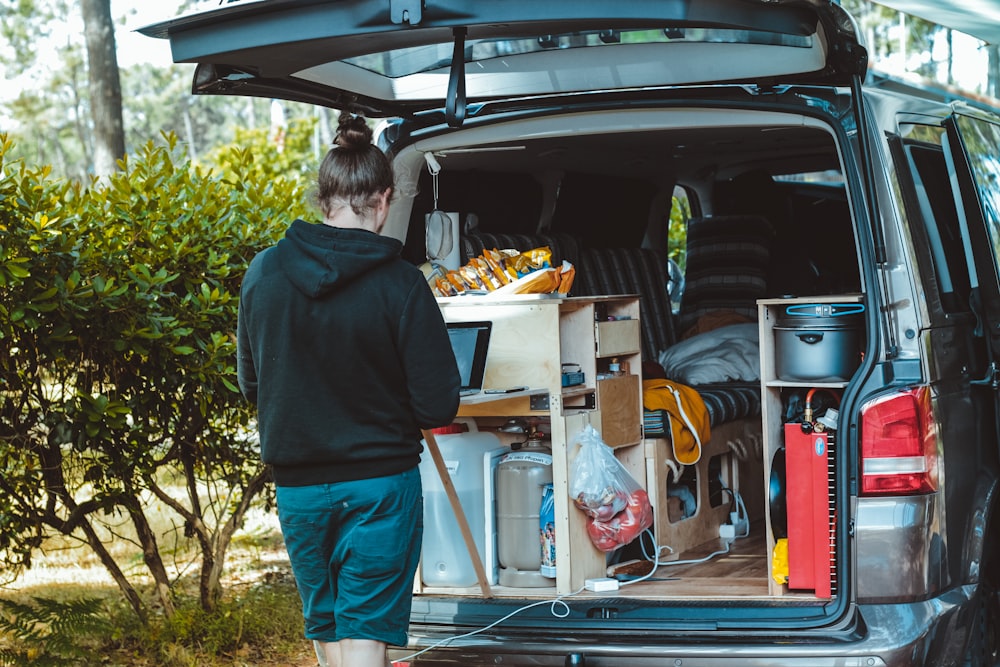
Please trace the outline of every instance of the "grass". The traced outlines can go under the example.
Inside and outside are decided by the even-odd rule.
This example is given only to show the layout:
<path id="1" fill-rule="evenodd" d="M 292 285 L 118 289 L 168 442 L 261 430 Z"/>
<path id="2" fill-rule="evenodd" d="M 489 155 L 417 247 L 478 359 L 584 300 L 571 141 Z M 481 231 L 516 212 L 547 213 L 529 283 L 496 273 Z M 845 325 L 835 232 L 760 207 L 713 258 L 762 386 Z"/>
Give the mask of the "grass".
<path id="1" fill-rule="evenodd" d="M 198 605 L 197 562 L 193 545 L 166 520 L 157 528 L 162 551 L 175 577 L 176 614 L 169 621 L 156 611 L 152 597 L 146 599 L 154 613 L 148 624 L 142 625 L 124 601 L 117 587 L 89 550 L 70 540 L 51 540 L 34 556 L 32 569 L 0 590 L 0 667 L 19 665 L 92 665 L 150 667 L 311 667 L 317 664 L 310 645 L 302 636 L 301 606 L 274 513 L 255 511 L 235 536 L 227 556 L 223 599 L 215 613 L 207 614 Z M 109 528 L 115 558 L 133 581 L 144 582 L 141 554 L 127 537 L 121 537 L 121 526 Z"/>

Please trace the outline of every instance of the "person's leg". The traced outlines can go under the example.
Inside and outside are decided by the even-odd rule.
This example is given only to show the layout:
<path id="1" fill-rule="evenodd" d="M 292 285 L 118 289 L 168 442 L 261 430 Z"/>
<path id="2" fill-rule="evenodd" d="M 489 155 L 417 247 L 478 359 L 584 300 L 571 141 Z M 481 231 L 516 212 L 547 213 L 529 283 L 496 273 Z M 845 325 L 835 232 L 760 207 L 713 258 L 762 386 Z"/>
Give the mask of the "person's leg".
<path id="1" fill-rule="evenodd" d="M 419 470 L 415 468 L 398 475 L 367 480 L 353 485 L 353 499 L 345 503 L 343 534 L 335 549 L 334 559 L 338 564 L 336 612 L 337 634 L 343 656 L 345 651 L 376 652 L 379 667 L 385 664 L 385 646 L 406 646 L 412 598 L 413 580 L 419 559 L 423 528 L 423 503 Z"/>
<path id="2" fill-rule="evenodd" d="M 277 509 L 286 548 L 302 603 L 306 638 L 321 642 L 335 642 L 338 638 L 335 617 L 336 595 L 336 564 L 332 558 L 335 543 L 339 540 L 342 521 L 339 515 L 340 506 L 333 500 L 329 484 L 303 487 L 277 487 Z"/>
<path id="3" fill-rule="evenodd" d="M 330 667 L 389 667 L 386 650 L 388 645 L 379 641 L 359 639 L 344 639 L 334 643 L 318 643 L 325 651 L 326 664 Z"/>
<path id="4" fill-rule="evenodd" d="M 331 663 L 327 656 L 327 642 L 322 642 L 317 640 L 313 640 L 313 647 L 317 657 L 319 667 L 331 667 Z"/>

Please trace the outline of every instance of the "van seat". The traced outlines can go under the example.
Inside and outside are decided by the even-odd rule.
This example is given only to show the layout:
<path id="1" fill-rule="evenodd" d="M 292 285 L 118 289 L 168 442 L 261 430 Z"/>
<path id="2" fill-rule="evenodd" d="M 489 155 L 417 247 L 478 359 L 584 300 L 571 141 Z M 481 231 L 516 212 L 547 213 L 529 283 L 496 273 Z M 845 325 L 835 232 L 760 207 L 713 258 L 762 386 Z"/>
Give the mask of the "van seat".
<path id="1" fill-rule="evenodd" d="M 675 319 L 666 287 L 666 266 L 652 249 L 633 247 L 611 248 L 582 248 L 577 238 L 568 234 L 514 234 L 467 232 L 461 239 L 462 263 L 480 255 L 485 248 L 512 248 L 522 251 L 545 245 L 553 251 L 553 263 L 569 260 L 576 268 L 576 275 L 571 292 L 572 296 L 592 296 L 638 294 L 640 301 L 642 361 L 658 365 L 659 353 L 678 341 Z M 712 426 L 760 413 L 760 387 L 734 383 L 695 387 L 704 397 Z M 645 429 L 650 438 L 662 434 L 663 416 L 656 413 L 647 412 Z"/>
<path id="2" fill-rule="evenodd" d="M 767 295 L 767 282 L 774 239 L 773 227 L 765 217 L 754 215 L 721 215 L 711 217 L 693 218 L 688 222 L 685 280 L 685 290 L 682 297 L 679 318 L 679 330 L 682 336 L 704 315 L 718 311 L 729 311 L 753 320 L 757 318 L 756 300 Z"/>
<path id="3" fill-rule="evenodd" d="M 704 402 L 708 413 L 710 426 L 715 427 L 725 423 L 761 414 L 761 391 L 759 383 L 751 383 L 733 382 L 707 385 L 699 385 L 694 387 Z M 663 410 L 644 410 L 644 435 L 649 438 L 658 437 L 665 437 L 668 418 Z"/>

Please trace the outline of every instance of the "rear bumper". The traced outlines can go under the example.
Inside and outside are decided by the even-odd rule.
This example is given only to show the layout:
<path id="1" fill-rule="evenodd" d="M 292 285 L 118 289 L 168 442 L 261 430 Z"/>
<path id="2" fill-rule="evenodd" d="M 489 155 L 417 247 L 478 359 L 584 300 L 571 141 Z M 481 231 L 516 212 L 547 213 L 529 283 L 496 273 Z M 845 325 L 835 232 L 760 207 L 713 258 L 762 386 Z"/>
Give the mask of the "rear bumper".
<path id="1" fill-rule="evenodd" d="M 406 660 L 412 667 L 442 667 L 491 665 L 564 667 L 569 664 L 590 667 L 702 667 L 706 666 L 845 667 L 897 667 L 917 665 L 949 665 L 959 663 L 965 641 L 964 612 L 976 587 L 970 586 L 952 590 L 940 597 L 917 603 L 866 605 L 858 607 L 855 628 L 852 632 L 835 631 L 825 635 L 820 631 L 802 632 L 727 631 L 684 633 L 674 631 L 630 633 L 609 628 L 597 634 L 559 636 L 559 618 L 533 632 L 505 635 L 500 627 L 469 637 L 464 637 Z M 447 638 L 447 634 L 412 628 L 410 649 L 390 649 L 390 659 L 400 660 Z"/>

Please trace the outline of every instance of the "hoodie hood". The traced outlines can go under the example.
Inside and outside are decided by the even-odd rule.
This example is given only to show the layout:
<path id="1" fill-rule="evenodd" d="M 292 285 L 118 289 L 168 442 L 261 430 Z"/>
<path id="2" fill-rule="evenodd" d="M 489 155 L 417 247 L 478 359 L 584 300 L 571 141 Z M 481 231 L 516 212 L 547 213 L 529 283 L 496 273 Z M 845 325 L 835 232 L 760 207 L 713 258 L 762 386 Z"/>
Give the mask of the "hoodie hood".
<path id="1" fill-rule="evenodd" d="M 363 230 L 338 228 L 323 224 L 313 224 L 297 219 L 287 230 L 284 238 L 279 241 L 275 249 L 282 269 L 294 285 L 307 296 L 316 297 L 327 293 L 373 269 L 400 256 L 402 245 L 398 240 Z"/>

